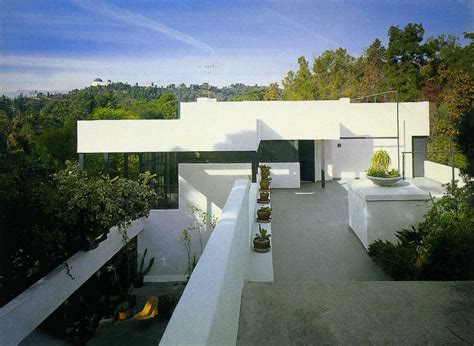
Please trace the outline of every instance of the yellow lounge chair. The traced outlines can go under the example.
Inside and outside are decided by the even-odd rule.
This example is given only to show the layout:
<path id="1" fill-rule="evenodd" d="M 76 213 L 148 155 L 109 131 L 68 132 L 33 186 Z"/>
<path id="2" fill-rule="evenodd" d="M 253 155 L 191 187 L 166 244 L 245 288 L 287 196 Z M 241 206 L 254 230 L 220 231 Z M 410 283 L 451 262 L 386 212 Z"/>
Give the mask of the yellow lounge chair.
<path id="1" fill-rule="evenodd" d="M 158 313 L 158 297 L 154 296 L 150 296 L 147 301 L 144 307 L 141 311 L 134 315 L 134 319 L 137 320 L 145 320 L 154 318 Z"/>

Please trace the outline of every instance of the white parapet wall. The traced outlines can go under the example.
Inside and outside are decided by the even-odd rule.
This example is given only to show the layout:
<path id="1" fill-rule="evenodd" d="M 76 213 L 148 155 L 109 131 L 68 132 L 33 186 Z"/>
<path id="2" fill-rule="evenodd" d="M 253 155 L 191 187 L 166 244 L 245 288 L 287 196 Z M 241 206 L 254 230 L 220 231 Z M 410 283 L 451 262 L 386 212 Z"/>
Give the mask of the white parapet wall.
<path id="1" fill-rule="evenodd" d="M 86 252 L 80 251 L 67 260 L 71 276 L 69 276 L 65 266 L 59 266 L 0 309 L 0 345 L 16 345 L 27 336 L 85 282 L 124 246 L 123 237 L 115 226 L 108 235 L 107 239 L 100 243 L 98 247 Z M 143 230 L 143 219 L 133 221 L 127 232 L 129 239 L 133 238 Z"/>
<path id="2" fill-rule="evenodd" d="M 425 177 L 439 182 L 443 184 L 451 183 L 452 179 L 452 167 L 445 165 L 429 161 L 424 161 L 424 167 Z M 458 181 L 457 185 L 461 187 L 465 185 L 465 184 L 460 175 L 460 172 L 458 168 L 454 168 L 454 179 Z"/>
<path id="3" fill-rule="evenodd" d="M 242 288 L 248 272 L 249 244 L 249 199 L 250 181 L 240 179 L 235 182 L 223 209 L 222 214 L 192 275 L 174 312 L 159 345 L 235 345 L 237 338 Z"/>

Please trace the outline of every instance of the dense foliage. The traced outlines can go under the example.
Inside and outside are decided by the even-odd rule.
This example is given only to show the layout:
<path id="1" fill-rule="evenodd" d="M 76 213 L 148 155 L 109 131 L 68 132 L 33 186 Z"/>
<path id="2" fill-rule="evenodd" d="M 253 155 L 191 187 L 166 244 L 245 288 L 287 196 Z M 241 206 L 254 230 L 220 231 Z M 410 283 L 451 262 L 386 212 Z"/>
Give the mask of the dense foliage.
<path id="1" fill-rule="evenodd" d="M 436 201 L 425 217 L 424 221 L 410 230 L 404 230 L 397 232 L 398 244 L 387 241 L 378 240 L 369 246 L 369 254 L 394 280 L 474 280 L 474 203 L 474 187 L 471 183 L 461 188 L 449 186 L 446 194 L 440 200 Z"/>

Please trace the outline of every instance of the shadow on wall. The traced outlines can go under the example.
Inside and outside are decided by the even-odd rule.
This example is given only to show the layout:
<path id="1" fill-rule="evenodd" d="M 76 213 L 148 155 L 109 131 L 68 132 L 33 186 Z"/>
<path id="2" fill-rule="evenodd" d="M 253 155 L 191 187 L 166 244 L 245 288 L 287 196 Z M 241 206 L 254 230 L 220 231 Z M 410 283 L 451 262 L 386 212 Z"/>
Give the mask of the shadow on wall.
<path id="1" fill-rule="evenodd" d="M 260 119 L 257 119 L 257 125 L 256 123 L 258 135 L 259 140 L 287 140 L 296 139 L 294 138 L 285 138 L 283 137 L 267 124 L 267 123 Z"/>
<path id="2" fill-rule="evenodd" d="M 328 164 L 332 164 L 333 170 L 333 177 L 338 178 L 360 178 L 362 174 L 366 171 L 369 166 L 372 155 L 374 151 L 374 140 L 370 138 L 357 138 L 353 139 L 342 139 L 338 141 L 332 141 L 332 158 Z M 340 129 L 341 137 L 368 137 L 370 136 L 357 135 L 341 124 Z"/>

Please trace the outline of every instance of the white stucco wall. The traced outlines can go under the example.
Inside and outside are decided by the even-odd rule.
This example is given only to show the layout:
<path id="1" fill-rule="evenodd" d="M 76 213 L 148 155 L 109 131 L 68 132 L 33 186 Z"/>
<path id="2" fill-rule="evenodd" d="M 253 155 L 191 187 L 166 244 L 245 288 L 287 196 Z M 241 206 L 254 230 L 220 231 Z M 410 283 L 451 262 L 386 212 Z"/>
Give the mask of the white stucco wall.
<path id="1" fill-rule="evenodd" d="M 251 174 L 251 164 L 179 164 L 178 170 L 179 176 L 179 209 L 173 210 L 152 210 L 144 225 L 144 231 L 138 236 L 138 251 L 142 254 L 147 247 L 149 258 L 155 257 L 155 263 L 146 277 L 144 281 L 174 281 L 185 280 L 186 262 L 186 251 L 180 240 L 182 230 L 191 223 L 192 219 L 187 206 L 191 204 L 207 212 L 212 216 L 219 217 L 235 179 L 247 179 Z M 194 253 L 199 254 L 200 248 L 197 233 L 193 233 L 194 237 L 192 247 Z M 205 244 L 211 232 L 207 232 L 203 237 Z"/>
<path id="2" fill-rule="evenodd" d="M 337 139 L 341 137 L 362 136 L 380 137 L 385 136 L 396 136 L 396 103 L 366 104 L 349 103 L 347 99 L 333 101 L 289 101 L 193 102 L 181 104 L 181 119 L 173 120 L 110 120 L 78 121 L 78 153 L 117 152 L 155 152 L 178 151 L 233 151 L 256 150 L 260 140 L 267 139 Z M 429 135 L 428 101 L 416 103 L 400 103 L 400 130 L 401 142 L 406 144 L 407 149 L 411 147 L 411 135 Z"/>
<path id="3" fill-rule="evenodd" d="M 443 184 L 451 183 L 452 179 L 452 167 L 445 165 L 429 161 L 424 161 L 424 165 L 425 177 L 432 179 L 439 182 Z M 458 181 L 457 184 L 460 187 L 465 185 L 464 181 L 463 181 L 458 168 L 454 168 L 454 178 Z"/>
<path id="4" fill-rule="evenodd" d="M 248 245 L 249 217 L 249 196 L 250 182 L 246 180 L 237 180 L 233 186 L 223 209 L 222 216 L 210 238 L 205 250 L 192 275 L 160 341 L 160 345 L 232 345 L 236 344 L 239 321 L 241 295 L 244 282 L 248 269 L 248 259 L 250 249 Z"/>
<path id="5" fill-rule="evenodd" d="M 73 280 L 68 275 L 64 266 L 59 266 L 0 309 L 0 346 L 16 345 L 28 335 L 86 281 L 124 246 L 122 236 L 115 226 L 108 235 L 107 239 L 100 243 L 97 248 L 86 252 L 80 251 L 67 260 Z M 143 230 L 143 220 L 135 220 L 127 231 L 128 237 L 133 238 Z"/>
<path id="6" fill-rule="evenodd" d="M 375 185 L 367 179 L 357 181 L 353 181 L 348 184 L 349 189 L 348 193 L 349 225 L 354 232 L 366 248 L 377 239 L 388 240 L 393 242 L 397 242 L 396 232 L 404 229 L 408 229 L 413 225 L 420 223 L 431 205 L 431 198 L 429 193 L 405 181 L 401 181 L 392 187 L 380 187 Z"/>

